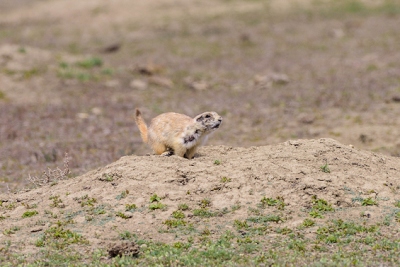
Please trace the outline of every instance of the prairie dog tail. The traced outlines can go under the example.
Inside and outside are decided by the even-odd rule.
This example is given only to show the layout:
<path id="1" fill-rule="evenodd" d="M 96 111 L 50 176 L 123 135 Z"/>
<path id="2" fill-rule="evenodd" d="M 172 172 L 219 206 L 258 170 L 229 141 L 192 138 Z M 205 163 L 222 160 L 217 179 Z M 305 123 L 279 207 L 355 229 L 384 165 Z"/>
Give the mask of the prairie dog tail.
<path id="1" fill-rule="evenodd" d="M 135 120 L 138 127 L 140 131 L 141 137 L 144 143 L 148 143 L 148 129 L 146 123 L 142 117 L 141 113 L 139 109 L 136 109 Z"/>

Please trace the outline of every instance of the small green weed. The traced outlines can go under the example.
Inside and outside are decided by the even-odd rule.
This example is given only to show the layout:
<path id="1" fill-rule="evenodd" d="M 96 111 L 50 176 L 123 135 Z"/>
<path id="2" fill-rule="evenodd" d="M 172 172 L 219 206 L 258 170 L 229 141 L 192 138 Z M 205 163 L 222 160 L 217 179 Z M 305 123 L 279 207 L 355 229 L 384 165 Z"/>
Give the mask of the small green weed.
<path id="1" fill-rule="evenodd" d="M 80 205 L 81 203 L 81 207 L 88 206 L 94 206 L 94 202 L 95 203 L 98 201 L 94 198 L 89 198 L 88 195 L 84 195 L 86 196 L 82 197 L 81 201 Z"/>
<path id="2" fill-rule="evenodd" d="M 48 199 L 53 201 L 50 205 L 50 207 L 54 207 L 54 208 L 58 207 L 62 207 L 62 200 L 61 200 L 59 195 L 54 195 L 56 196 L 52 196 Z"/>
<path id="3" fill-rule="evenodd" d="M 183 212 L 179 211 L 175 211 L 172 213 L 172 217 L 176 219 L 181 219 L 185 218 L 185 216 Z"/>
<path id="4" fill-rule="evenodd" d="M 205 198 L 206 199 L 203 199 L 201 200 L 199 205 L 201 208 L 205 208 L 211 206 L 211 202 L 210 200 Z"/>
<path id="5" fill-rule="evenodd" d="M 163 209 L 167 206 L 166 205 L 161 203 L 162 202 L 154 202 L 156 203 L 151 203 L 149 206 L 149 208 L 150 210 Z"/>
<path id="6" fill-rule="evenodd" d="M 397 200 L 394 204 L 395 207 L 400 208 L 400 200 Z"/>
<path id="7" fill-rule="evenodd" d="M 367 206 L 378 205 L 377 201 L 374 199 L 371 198 L 373 197 L 369 197 L 361 201 L 362 206 Z"/>
<path id="8" fill-rule="evenodd" d="M 153 194 L 150 198 L 150 202 L 153 203 L 153 202 L 157 202 L 161 201 L 161 199 L 158 195 L 157 197 L 157 194 Z"/>
<path id="9" fill-rule="evenodd" d="M 123 219 L 127 219 L 132 218 L 132 215 L 127 215 L 122 212 L 118 212 L 117 211 L 116 216 L 123 218 Z"/>
<path id="10" fill-rule="evenodd" d="M 285 206 L 284 199 L 283 197 L 279 196 L 276 199 L 272 198 L 266 198 L 265 196 L 259 201 L 261 202 L 260 205 L 261 208 L 265 208 L 267 206 L 276 206 L 279 210 L 283 210 Z"/>
<path id="11" fill-rule="evenodd" d="M 333 207 L 327 201 L 323 199 L 318 199 L 316 195 L 312 196 L 312 201 L 313 205 L 309 214 L 311 216 L 314 218 L 323 218 L 323 216 L 322 214 L 326 212 L 335 211 Z"/>
<path id="12" fill-rule="evenodd" d="M 123 240 L 131 240 L 137 237 L 135 236 L 137 235 L 130 233 L 132 232 L 126 231 L 123 232 L 119 234 L 119 238 Z"/>
<path id="13" fill-rule="evenodd" d="M 215 215 L 214 213 L 204 208 L 200 208 L 202 209 L 197 209 L 193 210 L 193 215 L 195 216 L 208 218 L 210 217 L 214 217 Z"/>
<path id="14" fill-rule="evenodd" d="M 12 227 L 8 229 L 5 229 L 3 232 L 4 235 L 8 235 L 15 234 L 19 229 L 20 231 L 20 227 L 16 226 Z"/>
<path id="15" fill-rule="evenodd" d="M 275 223 L 283 222 L 284 220 L 281 216 L 277 215 L 265 215 L 267 216 L 263 216 L 251 217 L 247 219 L 248 221 L 256 223 L 277 222 Z"/>
<path id="16" fill-rule="evenodd" d="M 39 213 L 35 210 L 31 211 L 27 211 L 23 213 L 22 218 L 26 218 L 34 216 L 38 214 Z"/>
<path id="17" fill-rule="evenodd" d="M 311 220 L 313 219 L 306 218 L 301 225 L 304 229 L 305 228 L 311 227 L 315 225 L 315 221 Z"/>
<path id="18" fill-rule="evenodd" d="M 122 200 L 120 199 L 126 198 L 129 193 L 129 190 L 125 190 L 121 192 L 122 193 L 115 198 L 118 200 Z"/>
<path id="19" fill-rule="evenodd" d="M 224 183 L 226 183 L 231 182 L 231 178 L 225 177 L 225 176 L 221 178 L 221 182 Z"/>
<path id="20" fill-rule="evenodd" d="M 78 62 L 75 64 L 80 67 L 88 69 L 101 66 L 103 65 L 103 63 L 102 59 L 96 57 L 92 57 Z"/>
<path id="21" fill-rule="evenodd" d="M 214 165 L 220 165 L 221 164 L 220 160 L 215 160 L 214 163 Z"/>
<path id="22" fill-rule="evenodd" d="M 63 249 L 68 246 L 72 244 L 88 244 L 89 242 L 81 235 L 64 228 L 60 222 L 58 225 L 50 228 L 45 231 L 44 235 L 40 238 L 35 243 L 37 247 L 51 246 L 57 249 Z"/>
<path id="23" fill-rule="evenodd" d="M 325 165 L 323 165 L 319 168 L 323 171 L 322 172 L 326 173 L 330 173 L 331 172 L 327 162 L 326 161 Z"/>
<path id="24" fill-rule="evenodd" d="M 275 231 L 275 232 L 283 235 L 287 235 L 293 232 L 290 228 L 286 227 L 282 228 L 277 228 Z"/>
<path id="25" fill-rule="evenodd" d="M 132 212 L 136 210 L 137 208 L 136 204 L 126 204 L 125 207 L 125 211 L 129 211 Z"/>
<path id="26" fill-rule="evenodd" d="M 178 207 L 179 210 L 184 211 L 189 210 L 189 206 L 185 203 L 181 204 L 179 204 Z"/>
<path id="27" fill-rule="evenodd" d="M 234 227 L 239 230 L 244 229 L 245 229 L 249 228 L 249 224 L 248 226 L 247 221 L 245 221 L 235 220 L 234 223 Z"/>
<path id="28" fill-rule="evenodd" d="M 169 228 L 176 228 L 180 226 L 184 226 L 186 225 L 186 221 L 185 221 L 181 219 L 168 219 L 162 223 L 164 224 Z"/>

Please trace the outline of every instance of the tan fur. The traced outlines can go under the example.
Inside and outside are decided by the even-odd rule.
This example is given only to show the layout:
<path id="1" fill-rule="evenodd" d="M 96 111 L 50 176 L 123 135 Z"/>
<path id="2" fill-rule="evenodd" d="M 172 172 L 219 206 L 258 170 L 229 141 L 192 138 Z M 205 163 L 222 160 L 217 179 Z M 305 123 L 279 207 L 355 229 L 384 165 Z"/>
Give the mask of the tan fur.
<path id="1" fill-rule="evenodd" d="M 149 144 L 157 155 L 168 155 L 172 153 L 176 155 L 190 159 L 193 158 L 198 147 L 206 142 L 209 134 L 218 129 L 223 119 L 215 112 L 206 112 L 199 115 L 194 118 L 182 114 L 170 112 L 161 114 L 153 119 L 148 128 L 142 117 L 140 111 L 136 109 L 135 121 L 140 131 L 142 139 L 144 142 Z"/>

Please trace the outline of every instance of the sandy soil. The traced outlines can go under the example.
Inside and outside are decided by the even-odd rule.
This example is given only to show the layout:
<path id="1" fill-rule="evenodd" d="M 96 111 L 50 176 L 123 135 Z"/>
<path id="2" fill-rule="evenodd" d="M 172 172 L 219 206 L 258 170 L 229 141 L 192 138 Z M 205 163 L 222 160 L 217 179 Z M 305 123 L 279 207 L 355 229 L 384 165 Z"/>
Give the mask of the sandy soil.
<path id="1" fill-rule="evenodd" d="M 222 232 L 232 229 L 232 220 L 246 220 L 250 207 L 256 207 L 262 197 L 283 197 L 286 204 L 285 211 L 277 212 L 285 218 L 291 218 L 286 222 L 281 222 L 281 227 L 298 227 L 311 206 L 312 195 L 325 199 L 336 209 L 335 214 L 329 215 L 324 219 L 335 218 L 358 220 L 362 221 L 361 213 L 368 214 L 367 224 L 373 224 L 382 221 L 388 209 L 398 200 L 400 187 L 398 176 L 400 165 L 399 159 L 349 147 L 331 139 L 319 139 L 315 140 L 292 140 L 277 145 L 242 148 L 223 146 L 211 146 L 202 148 L 196 159 L 190 160 L 174 156 L 170 157 L 154 156 L 126 156 L 112 164 L 75 178 L 61 181 L 54 185 L 48 185 L 23 193 L 1 195 L 3 220 L 1 228 L 0 239 L 6 238 L 12 240 L 11 252 L 36 253 L 41 249 L 34 245 L 41 234 L 58 221 L 71 219 L 75 222 L 67 228 L 82 234 L 91 244 L 82 248 L 91 252 L 99 248 L 106 249 L 109 244 L 117 240 L 120 233 L 127 231 L 137 234 L 138 238 L 169 243 L 180 241 L 186 242 L 186 236 L 160 230 L 167 227 L 161 223 L 170 218 L 172 211 L 177 210 L 179 205 L 185 203 L 190 207 L 186 212 L 188 223 L 199 223 L 202 219 L 191 215 L 194 209 L 199 208 L 204 199 L 210 200 L 208 208 L 214 212 L 221 212 L 221 216 L 211 217 L 204 222 L 203 227 L 215 232 Z M 158 194 L 166 208 L 153 211 L 149 209 L 150 199 L 153 194 Z M 370 197 L 377 201 L 379 206 L 364 207 L 358 199 Z M 20 219 L 29 206 L 40 212 L 36 217 Z M 20 228 L 16 235 L 5 235 L 4 230 L 16 226 Z M 132 212 L 125 212 L 126 204 L 135 204 L 138 208 Z M 115 216 L 118 211 L 130 216 L 128 220 Z M 328 163 L 330 173 L 323 173 L 320 167 Z M 102 206 L 104 214 L 93 214 L 93 210 Z M 399 237 L 395 226 L 392 233 L 382 232 L 383 235 L 393 235 Z M 223 213 L 236 205 L 241 207 L 233 212 Z M 81 205 L 89 199 L 96 199 L 91 205 Z M 5 209 L 11 202 L 16 206 L 11 210 Z M 58 204 L 54 206 L 54 197 L 59 199 Z M 36 218 L 44 223 L 38 225 Z M 313 228 L 309 235 L 315 234 Z M 221 180 L 224 176 L 229 180 Z"/>

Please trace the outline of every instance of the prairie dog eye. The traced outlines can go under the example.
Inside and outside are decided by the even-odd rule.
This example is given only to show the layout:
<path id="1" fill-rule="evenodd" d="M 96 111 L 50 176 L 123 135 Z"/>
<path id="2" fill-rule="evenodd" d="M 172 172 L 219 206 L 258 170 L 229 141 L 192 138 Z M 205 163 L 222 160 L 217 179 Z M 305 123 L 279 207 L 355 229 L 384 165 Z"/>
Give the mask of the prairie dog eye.
<path id="1" fill-rule="evenodd" d="M 199 132 L 201 131 L 197 130 L 196 129 L 195 134 L 199 134 Z"/>
<path id="2" fill-rule="evenodd" d="M 204 117 L 206 118 L 210 118 L 212 116 L 208 114 Z"/>

